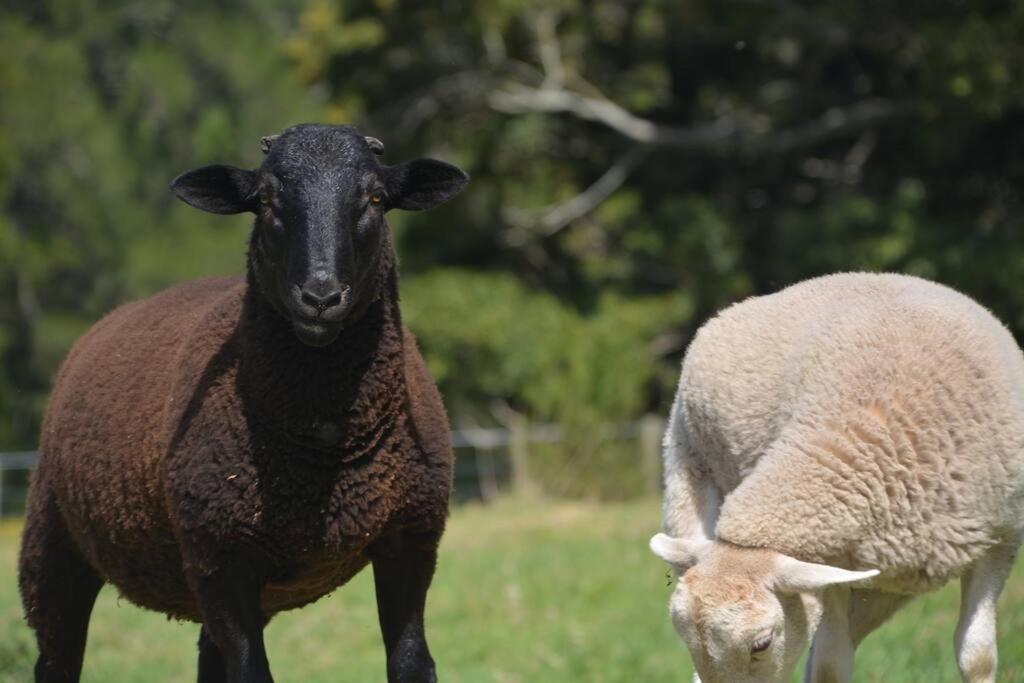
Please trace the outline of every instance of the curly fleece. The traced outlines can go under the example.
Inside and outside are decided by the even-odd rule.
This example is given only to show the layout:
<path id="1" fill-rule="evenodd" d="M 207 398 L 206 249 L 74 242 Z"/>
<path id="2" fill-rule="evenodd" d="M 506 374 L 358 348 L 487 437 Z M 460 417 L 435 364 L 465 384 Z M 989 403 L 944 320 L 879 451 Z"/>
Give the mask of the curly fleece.
<path id="1" fill-rule="evenodd" d="M 665 511 L 671 533 L 691 533 L 671 526 L 685 518 L 673 513 L 699 493 L 682 482 L 711 480 L 724 500 L 714 529 L 719 539 L 741 546 L 768 548 L 805 560 L 852 568 L 874 568 L 882 571 L 872 586 L 896 592 L 923 593 L 960 574 L 988 548 L 1003 541 L 1018 542 L 1024 531 L 1024 357 L 1007 329 L 984 308 L 958 292 L 931 282 L 903 275 L 850 273 L 812 279 L 769 296 L 753 298 L 728 308 L 701 328 L 686 354 L 673 421 L 666 438 L 668 494 Z"/>
<path id="2" fill-rule="evenodd" d="M 22 591 L 30 624 L 38 595 L 48 590 L 39 560 L 55 537 L 33 532 L 32 524 L 51 523 L 56 512 L 77 552 L 130 601 L 177 618 L 201 621 L 185 572 L 209 573 L 241 554 L 265 570 L 269 577 L 260 599 L 265 616 L 311 602 L 347 581 L 367 563 L 366 548 L 375 540 L 395 530 L 420 531 L 435 544 L 443 531 L 452 479 L 452 453 L 446 414 L 410 332 L 401 325 L 393 260 L 382 267 L 382 297 L 327 350 L 302 346 L 286 322 L 260 301 L 257 288 L 233 277 L 188 283 L 118 309 L 96 324 L 75 346 L 60 370 L 43 425 L 40 462 L 31 487 L 29 521 L 22 553 Z"/>

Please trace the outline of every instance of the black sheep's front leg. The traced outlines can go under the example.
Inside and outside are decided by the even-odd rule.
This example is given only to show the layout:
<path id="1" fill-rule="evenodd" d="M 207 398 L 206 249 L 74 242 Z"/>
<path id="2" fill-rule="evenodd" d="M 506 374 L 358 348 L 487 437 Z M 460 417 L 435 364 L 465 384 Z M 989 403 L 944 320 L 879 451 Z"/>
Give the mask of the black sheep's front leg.
<path id="1" fill-rule="evenodd" d="M 438 535 L 395 534 L 376 543 L 370 552 L 374 575 L 379 618 L 387 656 L 387 675 L 389 683 L 434 683 L 436 679 L 435 667 L 424 635 L 424 611 L 426 595 L 436 566 Z"/>
<path id="2" fill-rule="evenodd" d="M 226 665 L 219 649 L 210 636 L 206 626 L 201 628 L 198 644 L 198 683 L 226 683 Z"/>
<path id="3" fill-rule="evenodd" d="M 203 629 L 200 641 L 200 657 L 199 683 L 226 681 L 230 683 L 273 683 L 264 646 L 263 630 L 266 620 L 260 610 L 260 583 L 251 567 L 240 561 L 229 569 L 222 570 L 208 576 L 193 578 L 193 586 L 203 618 Z M 222 663 L 225 672 L 217 671 L 218 663 Z"/>

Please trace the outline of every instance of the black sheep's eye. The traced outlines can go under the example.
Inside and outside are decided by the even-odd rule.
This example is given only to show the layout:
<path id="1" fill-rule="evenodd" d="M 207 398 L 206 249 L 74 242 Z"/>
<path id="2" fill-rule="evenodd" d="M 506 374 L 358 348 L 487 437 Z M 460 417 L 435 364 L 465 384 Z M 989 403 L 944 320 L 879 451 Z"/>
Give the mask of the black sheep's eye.
<path id="1" fill-rule="evenodd" d="M 269 194 L 266 190 L 260 190 L 259 197 L 260 203 L 264 206 L 269 206 L 271 203 L 271 198 Z"/>
<path id="2" fill-rule="evenodd" d="M 370 198 L 371 204 L 376 205 L 380 205 L 383 200 L 382 194 L 378 193 L 374 193 Z"/>
<path id="3" fill-rule="evenodd" d="M 751 654 L 757 654 L 762 653 L 768 649 L 773 641 L 773 634 L 769 634 L 756 639 L 751 646 Z"/>

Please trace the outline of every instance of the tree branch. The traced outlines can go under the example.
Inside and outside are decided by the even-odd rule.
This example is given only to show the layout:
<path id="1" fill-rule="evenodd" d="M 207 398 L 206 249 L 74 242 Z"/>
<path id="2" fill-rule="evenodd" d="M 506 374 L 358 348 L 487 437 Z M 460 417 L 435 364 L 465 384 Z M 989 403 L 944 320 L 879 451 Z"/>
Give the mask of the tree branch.
<path id="1" fill-rule="evenodd" d="M 632 140 L 644 144 L 696 149 L 719 143 L 735 133 L 735 126 L 728 119 L 721 119 L 710 124 L 689 128 L 680 128 L 661 125 L 636 116 L 609 100 L 582 95 L 562 88 L 533 88 L 519 84 L 511 84 L 505 89 L 492 92 L 488 98 L 492 108 L 505 113 L 517 114 L 530 112 L 547 113 L 567 113 L 583 119 L 601 123 Z"/>
<path id="2" fill-rule="evenodd" d="M 565 79 L 565 70 L 563 64 L 560 42 L 556 33 L 557 16 L 553 9 L 542 9 L 534 15 L 534 31 L 536 36 L 538 56 L 545 74 L 545 85 L 561 86 Z"/>
<path id="3" fill-rule="evenodd" d="M 727 116 L 706 124 L 684 127 L 661 124 L 637 116 L 608 99 L 580 94 L 561 87 L 544 86 L 536 88 L 516 83 L 491 93 L 489 103 L 492 108 L 505 113 L 563 113 L 602 124 L 635 142 L 687 151 L 705 151 L 722 153 L 739 152 L 758 154 L 782 153 L 853 133 L 909 113 L 913 109 L 909 103 L 876 98 L 866 99 L 846 107 L 834 107 L 807 123 L 774 131 L 758 132 L 735 117 Z"/>
<path id="4" fill-rule="evenodd" d="M 587 189 L 568 200 L 537 211 L 510 208 L 502 213 L 511 227 L 509 242 L 523 242 L 528 228 L 538 229 L 543 235 L 553 235 L 592 211 L 623 185 L 631 172 L 653 148 L 659 147 L 681 151 L 698 151 L 718 154 L 777 155 L 856 133 L 862 134 L 847 162 L 851 177 L 859 176 L 859 171 L 874 145 L 874 126 L 912 112 L 910 102 L 895 102 L 880 98 L 868 98 L 844 107 L 833 107 L 806 123 L 776 130 L 761 130 L 752 114 L 726 115 L 707 123 L 691 126 L 675 126 L 658 123 L 635 115 L 606 97 L 596 88 L 577 75 L 568 78 L 556 29 L 557 15 L 548 9 L 535 15 L 533 25 L 542 72 L 538 77 L 511 76 L 505 86 L 491 91 L 487 96 L 489 107 L 510 114 L 534 113 L 566 114 L 603 125 L 638 144 L 609 168 Z M 524 81 L 540 82 L 539 86 L 527 86 Z"/>
<path id="5" fill-rule="evenodd" d="M 629 175 L 646 157 L 648 150 L 643 147 L 634 147 L 619 159 L 587 189 L 568 200 L 536 211 L 528 211 L 521 209 L 510 209 L 505 212 L 505 217 L 508 222 L 517 227 L 537 226 L 543 234 L 549 236 L 558 232 L 574 221 L 591 212 L 624 184 Z"/>
<path id="6" fill-rule="evenodd" d="M 877 125 L 912 113 L 914 108 L 912 103 L 899 101 L 895 102 L 880 98 L 872 98 L 863 100 L 846 107 L 832 107 L 812 121 L 790 128 L 750 137 L 745 141 L 740 141 L 740 146 L 753 153 L 782 153 L 809 146 L 869 129 Z"/>

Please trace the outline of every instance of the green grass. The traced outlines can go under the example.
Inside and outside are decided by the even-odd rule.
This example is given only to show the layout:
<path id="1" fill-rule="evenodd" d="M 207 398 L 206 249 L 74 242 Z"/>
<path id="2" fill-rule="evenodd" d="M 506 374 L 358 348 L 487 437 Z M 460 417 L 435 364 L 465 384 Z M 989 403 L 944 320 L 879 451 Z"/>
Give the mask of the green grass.
<path id="1" fill-rule="evenodd" d="M 675 682 L 689 680 L 689 661 L 667 618 L 665 566 L 647 551 L 647 538 L 660 525 L 657 501 L 609 505 L 506 500 L 487 507 L 467 506 L 455 510 L 443 546 L 439 568 L 428 601 L 428 637 L 442 681 L 472 683 L 555 682 Z M 279 682 L 383 681 L 384 663 L 377 627 L 370 571 L 312 607 L 276 617 L 265 632 L 272 666 Z M 83 678 L 86 682 L 187 681 L 194 678 L 196 625 L 168 622 L 164 617 L 136 609 L 107 588 L 102 592 L 94 612 Z M 959 604 L 956 586 L 915 601 L 866 641 L 856 656 L 855 681 L 958 682 L 951 642 Z M 22 620 L 14 576 L 19 527 L 9 522 L 0 529 L 0 682 L 29 681 L 36 646 Z M 1024 681 L 1024 568 L 1019 564 L 999 604 L 1001 681 Z"/>

